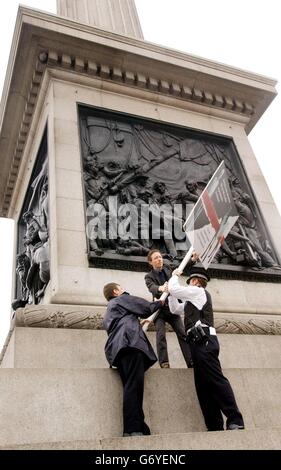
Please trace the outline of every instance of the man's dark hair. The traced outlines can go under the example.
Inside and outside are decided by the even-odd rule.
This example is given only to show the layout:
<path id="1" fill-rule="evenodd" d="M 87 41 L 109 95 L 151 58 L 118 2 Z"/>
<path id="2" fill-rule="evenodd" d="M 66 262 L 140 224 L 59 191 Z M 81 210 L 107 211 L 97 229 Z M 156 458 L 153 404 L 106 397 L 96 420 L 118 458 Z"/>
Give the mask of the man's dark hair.
<path id="1" fill-rule="evenodd" d="M 107 284 L 106 284 L 103 289 L 103 292 L 104 296 L 106 299 L 108 301 L 115 297 L 115 296 L 113 291 L 118 288 L 119 284 L 112 282 Z"/>
<path id="2" fill-rule="evenodd" d="M 148 252 L 147 257 L 148 262 L 150 262 L 153 254 L 156 253 L 156 252 L 161 254 L 160 250 L 158 249 L 152 249 Z"/>

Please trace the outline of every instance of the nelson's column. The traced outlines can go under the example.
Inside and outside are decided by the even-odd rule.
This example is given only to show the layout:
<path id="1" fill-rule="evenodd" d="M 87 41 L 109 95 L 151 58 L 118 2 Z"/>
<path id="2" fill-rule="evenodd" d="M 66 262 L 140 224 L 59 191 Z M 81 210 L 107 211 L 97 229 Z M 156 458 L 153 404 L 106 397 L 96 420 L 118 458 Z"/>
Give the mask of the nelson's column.
<path id="1" fill-rule="evenodd" d="M 247 136 L 276 95 L 275 80 L 144 41 L 134 0 L 57 0 L 58 14 L 54 15 L 19 6 L 0 110 L 0 216 L 15 219 L 14 296 L 11 329 L 1 355 L 0 408 L 0 449 L 279 449 L 281 432 L 281 353 L 281 302 L 280 298 L 281 220 L 250 145 Z M 174 332 L 167 332 L 171 369 L 163 370 L 157 365 L 146 374 L 144 409 L 153 436 L 122 438 L 122 389 L 117 371 L 109 369 L 104 354 L 106 335 L 100 323 L 106 306 L 102 293 L 104 283 L 116 281 L 135 294 L 151 300 L 143 280 L 147 269 L 146 254 L 154 246 L 169 260 L 180 261 L 188 247 L 181 229 L 182 223 L 221 161 L 225 161 L 229 182 L 239 218 L 211 266 L 210 291 L 214 302 L 215 324 L 220 339 L 222 365 L 231 382 L 245 422 L 245 431 L 207 433 L 196 395 L 192 370 L 186 368 Z M 159 226 L 158 237 L 150 220 L 153 215 Z M 174 220 L 174 226 L 164 225 L 166 215 Z M 141 210 L 142 206 L 153 208 L 150 217 Z M 147 335 L 155 345 L 155 331 L 150 331 Z M 185 208 L 182 213 L 175 212 L 175 206 Z M 158 208 L 166 207 L 164 216 Z"/>

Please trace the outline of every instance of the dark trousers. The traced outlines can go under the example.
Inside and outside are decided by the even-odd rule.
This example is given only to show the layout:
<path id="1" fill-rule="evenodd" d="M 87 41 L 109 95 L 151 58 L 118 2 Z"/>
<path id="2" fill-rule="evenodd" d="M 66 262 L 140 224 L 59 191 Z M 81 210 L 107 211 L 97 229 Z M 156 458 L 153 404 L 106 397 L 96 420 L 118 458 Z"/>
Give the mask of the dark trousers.
<path id="1" fill-rule="evenodd" d="M 117 366 L 123 385 L 123 433 L 141 432 L 146 435 L 150 435 L 150 430 L 144 421 L 143 404 L 144 383 L 145 363 L 145 356 L 141 351 L 133 349 L 128 349 L 123 351 L 117 360 Z"/>
<path id="2" fill-rule="evenodd" d="M 170 313 L 166 314 L 161 313 L 160 318 L 159 315 L 155 321 L 156 335 L 156 343 L 158 359 L 160 364 L 164 362 L 169 362 L 166 335 L 165 322 L 169 323 L 176 334 L 183 355 L 187 366 L 190 366 L 191 360 L 192 360 L 190 347 L 186 342 L 186 337 L 182 320 L 180 316 L 174 315 Z"/>
<path id="3" fill-rule="evenodd" d="M 227 417 L 226 426 L 233 424 L 243 425 L 243 418 L 238 408 L 232 388 L 227 378 L 223 375 L 219 358 L 219 343 L 216 335 L 209 335 L 207 344 L 197 343 L 190 344 L 194 366 L 194 377 L 196 390 L 201 409 L 203 414 L 207 429 L 210 431 L 218 431 L 224 429 L 222 412 Z"/>

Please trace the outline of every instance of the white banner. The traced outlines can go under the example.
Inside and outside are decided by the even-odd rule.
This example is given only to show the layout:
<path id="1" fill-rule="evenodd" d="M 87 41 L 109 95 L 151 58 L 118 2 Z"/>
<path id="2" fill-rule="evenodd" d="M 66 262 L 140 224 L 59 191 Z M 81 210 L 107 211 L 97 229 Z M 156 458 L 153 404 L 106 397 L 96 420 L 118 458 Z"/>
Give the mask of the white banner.
<path id="1" fill-rule="evenodd" d="M 195 251 L 199 256 L 204 268 L 207 269 L 233 226 L 236 222 L 238 218 L 237 212 L 230 188 L 224 162 L 221 162 L 208 184 L 200 196 L 184 225 L 184 229 L 189 240 Z"/>

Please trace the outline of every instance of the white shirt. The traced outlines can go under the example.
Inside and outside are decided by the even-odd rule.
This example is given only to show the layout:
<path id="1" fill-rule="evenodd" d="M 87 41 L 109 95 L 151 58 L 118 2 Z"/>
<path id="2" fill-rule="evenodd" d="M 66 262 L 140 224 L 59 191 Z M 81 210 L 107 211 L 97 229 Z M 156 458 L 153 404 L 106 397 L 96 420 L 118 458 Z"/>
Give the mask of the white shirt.
<path id="1" fill-rule="evenodd" d="M 193 286 L 188 286 L 184 287 L 179 284 L 178 276 L 172 276 L 169 281 L 168 284 L 170 295 L 168 298 L 169 306 L 171 313 L 178 315 L 184 314 L 184 303 L 179 303 L 178 300 L 179 299 L 185 302 L 190 301 L 194 306 L 200 310 L 202 309 L 207 300 L 205 289 L 203 287 Z"/>

